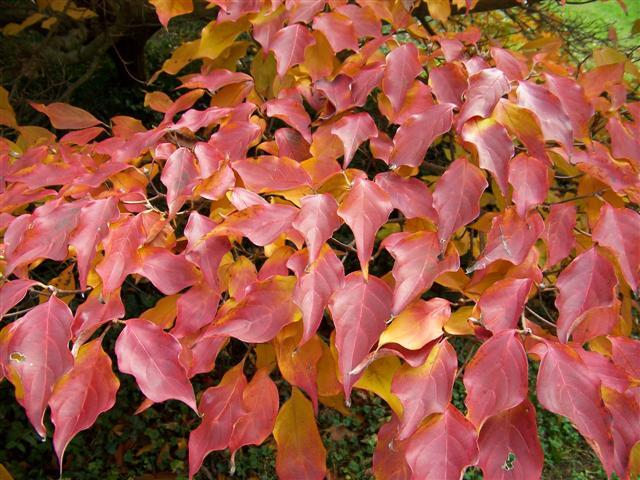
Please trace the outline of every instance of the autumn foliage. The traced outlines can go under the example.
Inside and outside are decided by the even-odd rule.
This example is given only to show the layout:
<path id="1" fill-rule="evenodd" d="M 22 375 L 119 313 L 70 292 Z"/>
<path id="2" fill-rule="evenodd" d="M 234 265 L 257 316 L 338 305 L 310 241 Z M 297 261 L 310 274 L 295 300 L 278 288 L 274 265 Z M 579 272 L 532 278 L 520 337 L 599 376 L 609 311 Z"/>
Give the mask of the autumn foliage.
<path id="1" fill-rule="evenodd" d="M 377 479 L 455 479 L 469 466 L 479 466 L 487 479 L 533 479 L 541 477 L 543 460 L 528 377 L 533 374 L 537 401 L 545 409 L 568 418 L 596 452 L 607 474 L 629 480 L 640 473 L 640 341 L 636 340 L 640 270 L 640 102 L 627 101 L 636 67 L 609 52 L 588 70 L 568 64 L 555 41 L 538 40 L 512 49 L 484 37 L 478 28 L 431 34 L 411 13 L 421 2 L 398 0 L 234 1 L 208 0 L 215 8 L 200 38 L 180 45 L 156 76 L 174 74 L 199 61 L 200 72 L 180 76 L 176 95 L 150 91 L 146 104 L 165 118 L 149 127 L 132 117 L 117 116 L 104 123 L 84 110 L 61 103 L 31 105 L 49 119 L 54 131 L 18 124 L 4 92 L 0 96 L 0 124 L 8 127 L 0 141 L 0 314 L 4 315 L 0 339 L 0 374 L 15 386 L 15 395 L 39 436 L 47 436 L 44 418 L 50 411 L 54 446 L 62 467 L 64 450 L 78 432 L 90 428 L 100 414 L 112 408 L 119 385 L 114 369 L 133 376 L 144 398 L 139 411 L 170 399 L 186 403 L 200 419 L 189 437 L 189 476 L 195 476 L 209 452 L 263 443 L 272 434 L 277 446 L 277 473 L 284 480 L 320 479 L 326 477 L 325 450 L 314 419 L 320 407 L 347 411 L 354 388 L 382 396 L 394 414 L 380 431 L 372 468 Z M 125 280 L 157 290 L 164 297 L 138 318 L 127 317 L 120 291 Z M 247 352 L 216 386 L 194 392 L 191 378 L 215 371 L 217 354 L 234 342 Z M 154 1 L 161 23 L 192 10 L 191 0 Z M 464 414 L 451 403 L 453 385 L 460 378 L 466 391 Z M 427 1 L 432 18 L 447 20 L 449 1 Z M 113 353 L 103 345 L 106 331 L 118 332 Z M 57 277 L 43 280 L 38 271 L 45 264 L 57 269 Z M 23 301 L 28 292 L 39 292 L 39 305 Z"/>

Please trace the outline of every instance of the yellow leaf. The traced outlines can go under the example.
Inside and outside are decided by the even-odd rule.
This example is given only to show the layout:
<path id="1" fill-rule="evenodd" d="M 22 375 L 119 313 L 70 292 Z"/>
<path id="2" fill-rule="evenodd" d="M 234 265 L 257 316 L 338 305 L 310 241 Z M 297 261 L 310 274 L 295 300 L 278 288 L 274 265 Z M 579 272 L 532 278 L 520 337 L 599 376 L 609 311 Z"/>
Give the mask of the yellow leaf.
<path id="1" fill-rule="evenodd" d="M 424 0 L 427 4 L 430 16 L 437 20 L 442 22 L 446 22 L 451 13 L 451 6 L 449 0 Z"/>
<path id="2" fill-rule="evenodd" d="M 9 472 L 4 466 L 4 465 L 0 463 L 0 480 L 14 480 L 10 473 Z"/>
<path id="3" fill-rule="evenodd" d="M 273 97 L 272 85 L 277 74 L 275 57 L 272 52 L 266 53 L 260 49 L 255 55 L 254 59 L 251 65 L 251 74 L 254 79 L 254 87 L 258 94 L 267 99 Z"/>
<path id="4" fill-rule="evenodd" d="M 215 59 L 225 50 L 232 45 L 239 34 L 248 29 L 249 23 L 245 17 L 234 22 L 227 22 L 219 23 L 215 21 L 210 22 L 202 31 L 202 34 L 196 55 L 196 58 L 202 58 Z"/>
<path id="5" fill-rule="evenodd" d="M 56 277 L 49 282 L 50 285 L 62 290 L 76 290 L 76 284 L 74 274 L 74 265 L 72 264 L 66 268 Z M 74 298 L 76 296 L 73 294 L 69 294 L 65 295 L 60 295 L 59 298 L 68 305 Z M 39 294 L 39 303 L 43 303 L 49 300 L 49 295 L 43 294 Z"/>
<path id="6" fill-rule="evenodd" d="M 160 91 L 155 91 L 153 92 L 149 92 L 145 94 L 144 103 L 144 107 L 149 107 L 153 110 L 159 112 L 164 113 L 170 108 L 174 101 L 165 93 Z"/>
<path id="7" fill-rule="evenodd" d="M 391 384 L 393 377 L 400 365 L 400 360 L 394 356 L 386 356 L 375 361 L 367 367 L 362 377 L 355 383 L 355 387 L 370 391 L 385 400 L 391 408 L 398 416 L 402 416 L 403 407 L 399 400 L 395 395 L 391 393 Z"/>
<path id="8" fill-rule="evenodd" d="M 471 317 L 473 310 L 473 306 L 466 306 L 458 309 L 457 311 L 453 312 L 449 320 L 444 324 L 444 330 L 451 335 L 472 335 L 474 332 L 473 326 L 469 323 L 469 318 Z"/>
<path id="9" fill-rule="evenodd" d="M 170 75 L 176 75 L 182 68 L 195 59 L 199 48 L 200 40 L 193 40 L 195 41 L 186 42 L 182 44 L 172 53 L 171 57 L 164 62 L 161 70 L 158 71 L 150 78 L 149 83 L 153 83 L 162 71 Z"/>
<path id="10" fill-rule="evenodd" d="M 3 27 L 2 32 L 5 36 L 12 36 L 16 35 L 22 31 L 30 26 L 35 24 L 46 17 L 46 15 L 39 13 L 33 13 L 19 24 L 15 23 L 9 23 Z"/>
<path id="11" fill-rule="evenodd" d="M 306 48 L 304 54 L 304 60 L 300 67 L 301 71 L 308 74 L 314 81 L 321 78 L 330 76 L 335 68 L 339 64 L 331 47 L 325 36 L 320 31 L 314 31 L 313 35 L 315 39 L 315 43 Z"/>
<path id="12" fill-rule="evenodd" d="M 312 404 L 297 388 L 293 387 L 290 399 L 283 405 L 278 414 L 273 431 L 273 435 L 277 445 L 276 470 L 279 478 L 291 479 L 298 478 L 324 478 L 326 471 L 326 451 L 322 442 L 315 419 Z"/>
<path id="13" fill-rule="evenodd" d="M 9 127 L 16 127 L 17 123 L 15 117 L 15 113 L 12 107 L 9 102 L 9 94 L 7 90 L 0 86 L 0 124 Z"/>
<path id="14" fill-rule="evenodd" d="M 161 23 L 166 29 L 170 19 L 176 16 L 191 13 L 193 10 L 193 5 L 192 0 L 148 0 L 156 8 L 156 12 Z"/>
<path id="15" fill-rule="evenodd" d="M 160 299 L 155 306 L 147 310 L 140 315 L 140 318 L 148 320 L 165 329 L 171 327 L 175 320 L 177 313 L 177 300 L 181 296 L 177 294 L 175 295 L 167 296 Z"/>
<path id="16" fill-rule="evenodd" d="M 270 343 L 266 343 L 262 344 L 258 344 L 255 346 L 256 356 L 256 369 L 259 370 L 264 368 L 271 372 L 276 366 L 276 355 L 275 350 Z"/>

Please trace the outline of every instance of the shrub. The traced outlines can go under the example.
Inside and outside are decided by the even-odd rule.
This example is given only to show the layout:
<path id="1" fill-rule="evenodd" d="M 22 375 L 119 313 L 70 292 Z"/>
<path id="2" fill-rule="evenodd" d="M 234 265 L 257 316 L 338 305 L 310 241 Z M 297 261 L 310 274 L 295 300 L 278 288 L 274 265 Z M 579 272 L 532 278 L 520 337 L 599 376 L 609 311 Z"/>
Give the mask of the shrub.
<path id="1" fill-rule="evenodd" d="M 637 323 L 640 252 L 640 102 L 629 100 L 637 86 L 637 68 L 609 48 L 597 53 L 594 67 L 586 72 L 567 62 L 556 38 L 547 37 L 512 48 L 487 39 L 477 27 L 435 34 L 411 1 L 211 2 L 219 6 L 198 39 L 180 44 L 156 75 L 174 76 L 188 64 L 196 72 L 181 77 L 178 97 L 151 91 L 144 102 L 163 119 L 148 129 L 136 118 L 117 116 L 104 123 L 86 111 L 63 103 L 31 104 L 49 119 L 54 131 L 19 124 L 2 90 L 0 122 L 8 128 L 1 142 L 2 182 L 0 227 L 4 233 L 0 303 L 5 325 L 0 334 L 0 373 L 15 386 L 15 395 L 39 436 L 46 437 L 45 414 L 50 409 L 54 447 L 62 468 L 66 445 L 113 406 L 120 383 L 113 370 L 132 375 L 145 398 L 138 412 L 168 400 L 180 400 L 194 412 L 188 447 L 189 477 L 196 475 L 208 453 L 229 449 L 232 458 L 242 446 L 262 444 L 272 433 L 277 447 L 275 468 L 280 479 L 314 479 L 326 476 L 326 452 L 315 421 L 321 408 L 348 409 L 354 388 L 375 393 L 389 405 L 394 417 L 380 428 L 372 466 L 376 478 L 458 479 L 470 465 L 482 470 L 485 478 L 540 478 L 544 461 L 529 389 L 530 362 L 536 364 L 535 398 L 544 409 L 569 419 L 595 451 L 608 475 L 630 478 L 638 475 L 640 424 Z M 126 309 L 121 290 L 125 282 L 151 293 L 149 309 Z M 155 2 L 161 23 L 191 10 L 190 0 Z M 448 2 L 428 1 L 432 17 L 444 22 L 451 13 Z M 194 392 L 195 376 L 220 379 L 216 385 Z M 465 398 L 452 403 L 453 384 L 461 379 Z M 231 352 L 236 365 L 215 362 L 220 352 Z M 102 342 L 109 329 L 118 332 L 113 349 Z"/>

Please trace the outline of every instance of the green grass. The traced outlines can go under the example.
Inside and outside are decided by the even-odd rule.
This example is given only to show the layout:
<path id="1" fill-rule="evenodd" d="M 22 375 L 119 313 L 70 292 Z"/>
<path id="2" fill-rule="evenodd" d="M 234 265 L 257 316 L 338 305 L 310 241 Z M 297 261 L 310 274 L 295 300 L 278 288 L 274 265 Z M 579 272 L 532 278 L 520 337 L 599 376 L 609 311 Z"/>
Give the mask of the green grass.
<path id="1" fill-rule="evenodd" d="M 608 27 L 612 26 L 616 29 L 618 37 L 621 41 L 630 37 L 632 25 L 635 20 L 640 18 L 640 0 L 626 0 L 626 4 L 628 11 L 627 15 L 616 0 L 606 0 L 580 5 L 568 4 L 564 7 L 559 8 L 561 15 L 570 19 L 578 19 L 587 22 L 596 22 L 604 24 Z"/>

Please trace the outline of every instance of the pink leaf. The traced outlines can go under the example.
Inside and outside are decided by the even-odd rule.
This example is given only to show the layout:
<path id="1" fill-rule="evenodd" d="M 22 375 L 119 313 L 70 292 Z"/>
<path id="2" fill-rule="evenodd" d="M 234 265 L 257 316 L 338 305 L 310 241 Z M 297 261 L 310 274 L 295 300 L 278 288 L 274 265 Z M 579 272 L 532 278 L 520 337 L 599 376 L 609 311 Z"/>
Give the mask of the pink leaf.
<path id="1" fill-rule="evenodd" d="M 393 208 L 398 210 L 407 218 L 425 218 L 435 222 L 437 219 L 437 213 L 433 207 L 432 193 L 424 182 L 416 178 L 409 177 L 409 178 L 402 177 L 394 172 L 384 172 L 377 175 L 373 181 L 389 194 Z"/>
<path id="2" fill-rule="evenodd" d="M 543 232 L 544 226 L 543 220 L 536 211 L 531 212 L 526 218 L 520 218 L 512 206 L 499 215 L 493 218 L 491 229 L 488 235 L 486 247 L 478 259 L 466 272 L 472 272 L 486 267 L 497 260 L 506 260 L 516 265 L 522 264 L 537 240 Z"/>
<path id="3" fill-rule="evenodd" d="M 42 419 L 56 381 L 73 366 L 73 358 L 68 345 L 71 338 L 71 328 L 73 317 L 67 305 L 55 296 L 51 296 L 47 302 L 39 305 L 17 320 L 5 326 L 0 335 L 0 361 L 7 377 L 17 389 L 16 399 L 25 408 L 28 419 L 42 438 L 46 438 L 46 430 Z"/>
<path id="4" fill-rule="evenodd" d="M 557 323 L 558 331 L 558 337 L 563 344 L 567 342 L 573 330 L 590 310 L 602 307 L 609 307 L 613 305 L 615 298 L 615 290 L 618 283 L 614 269 L 610 262 L 603 256 L 594 247 L 575 258 L 560 274 L 556 283 L 558 290 L 555 304 L 559 312 Z"/>
<path id="5" fill-rule="evenodd" d="M 531 278 L 505 278 L 496 282 L 483 292 L 478 303 L 482 314 L 481 318 L 483 326 L 495 334 L 505 330 L 516 329 L 525 305 L 533 282 Z"/>
<path id="6" fill-rule="evenodd" d="M 203 415 L 202 423 L 189 434 L 189 479 L 193 478 L 200 469 L 204 459 L 210 452 L 227 448 L 232 437 L 234 425 L 238 419 L 247 413 L 243 403 L 243 393 L 247 385 L 247 381 L 242 370 L 244 362 L 227 371 L 217 387 L 209 387 L 203 394 L 199 403 L 199 408 Z"/>
<path id="7" fill-rule="evenodd" d="M 54 447 L 62 470 L 64 450 L 76 434 L 91 427 L 95 422 L 100 414 L 111 409 L 115 403 L 116 395 L 120 382 L 113 372 L 111 359 L 101 347 L 101 337 L 81 347 L 74 361 L 73 367 L 57 382 L 49 402 L 52 422 L 55 426 L 54 439 Z"/>
<path id="8" fill-rule="evenodd" d="M 96 200 L 83 207 L 80 213 L 78 226 L 70 237 L 69 244 L 75 247 L 77 254 L 77 264 L 79 281 L 82 289 L 86 289 L 87 283 L 87 276 L 92 262 L 96 254 L 96 249 L 98 245 L 108 234 L 108 225 L 119 217 L 118 202 L 116 197 L 111 197 L 106 199 Z"/>
<path id="9" fill-rule="evenodd" d="M 516 205 L 516 210 L 519 216 L 524 218 L 531 209 L 544 202 L 546 198 L 549 188 L 549 170 L 546 162 L 537 158 L 523 154 L 519 154 L 509 163 L 509 182 L 513 187 L 513 201 Z"/>
<path id="10" fill-rule="evenodd" d="M 46 115 L 49 119 L 53 127 L 57 129 L 72 130 L 77 130 L 82 129 L 100 124 L 101 122 L 90 113 L 82 109 L 63 103 L 52 103 L 47 105 L 35 103 L 29 103 L 34 109 Z"/>
<path id="11" fill-rule="evenodd" d="M 419 167 L 422 163 L 429 147 L 436 138 L 450 130 L 453 119 L 453 104 L 436 104 L 428 107 L 421 113 L 413 115 L 404 122 L 397 131 L 393 139 L 394 147 L 389 160 L 390 165 L 395 166 L 406 165 L 412 167 Z"/>
<path id="12" fill-rule="evenodd" d="M 406 458 L 413 474 L 412 478 L 428 480 L 456 480 L 461 478 L 466 467 L 476 464 L 478 457 L 477 435 L 474 427 L 453 405 L 449 405 L 443 414 L 434 416 L 410 438 L 406 451 Z"/>
<path id="13" fill-rule="evenodd" d="M 140 252 L 140 263 L 136 272 L 150 280 L 156 288 L 166 295 L 172 295 L 196 283 L 198 278 L 193 264 L 186 259 L 184 255 L 175 255 L 165 248 L 157 247 L 144 247 Z"/>
<path id="14" fill-rule="evenodd" d="M 617 259 L 625 279 L 633 291 L 637 292 L 640 287 L 640 215 L 631 209 L 625 208 L 615 208 L 605 202 L 600 211 L 600 216 L 594 228 L 592 238 L 601 245 L 610 249 Z"/>
<path id="15" fill-rule="evenodd" d="M 464 383 L 467 393 L 465 403 L 468 408 L 468 418 L 479 430 L 487 419 L 504 411 L 516 407 L 526 398 L 528 390 L 528 370 L 526 353 L 521 341 L 514 330 L 508 330 L 498 333 L 482 344 L 465 370 L 464 377 Z"/>
<path id="16" fill-rule="evenodd" d="M 576 241 L 573 229 L 576 225 L 577 208 L 571 203 L 560 203 L 552 206 L 546 221 L 546 225 L 543 237 L 547 247 L 548 254 L 547 261 L 547 265 L 551 266 L 555 265 L 570 254 L 576 243 Z"/>
<path id="17" fill-rule="evenodd" d="M 324 247 L 317 259 L 306 268 L 304 267 L 296 274 L 298 278 L 293 295 L 293 301 L 300 308 L 303 318 L 303 334 L 299 345 L 306 343 L 316 332 L 323 318 L 324 310 L 328 305 L 330 297 L 336 289 L 340 288 L 344 279 L 344 267 L 333 251 L 328 247 Z M 293 269 L 291 260 L 288 265 Z"/>
<path id="18" fill-rule="evenodd" d="M 480 214 L 480 197 L 488 185 L 486 180 L 481 170 L 463 158 L 459 158 L 452 163 L 436 184 L 433 196 L 435 209 L 438 213 L 438 238 L 442 252 L 453 233 L 473 220 Z"/>
<path id="19" fill-rule="evenodd" d="M 514 147 L 511 139 L 506 129 L 500 124 L 491 118 L 481 119 L 475 119 L 470 120 L 464 124 L 461 134 L 463 141 L 470 143 L 475 146 L 478 156 L 479 166 L 491 172 L 494 176 L 497 183 L 504 195 L 508 193 L 508 186 L 507 181 L 509 170 L 509 162 L 514 154 Z"/>
<path id="20" fill-rule="evenodd" d="M 495 68 L 481 70 L 481 71 L 471 76 L 469 80 L 469 87 L 465 94 L 465 101 L 460 112 L 457 122 L 458 128 L 462 127 L 468 120 L 476 116 L 486 118 L 490 116 L 499 99 L 508 93 L 511 89 L 508 79 L 503 72 Z"/>
<path id="21" fill-rule="evenodd" d="M 403 412 L 398 431 L 398 440 L 403 440 L 410 437 L 418 428 L 422 420 L 435 413 L 443 413 L 447 408 L 451 397 L 458 364 L 456 352 L 448 341 L 444 340 L 432 348 L 426 361 L 423 365 L 413 368 L 407 364 L 400 367 L 394 376 L 391 388 L 392 393 L 397 396 L 403 406 Z"/>
<path id="22" fill-rule="evenodd" d="M 535 409 L 530 401 L 526 400 L 519 405 L 488 419 L 483 426 L 478 439 L 480 457 L 479 464 L 486 478 L 501 480 L 524 480 L 541 477 L 544 460 L 543 453 L 538 436 Z"/>
<path id="23" fill-rule="evenodd" d="M 338 363 L 341 374 L 345 397 L 349 399 L 352 387 L 360 375 L 353 375 L 352 371 L 367 355 L 380 336 L 390 315 L 392 296 L 390 288 L 379 278 L 372 276 L 366 277 L 360 272 L 353 272 L 345 278 L 344 285 L 333 294 L 329 304 L 329 308 L 335 325 L 336 335 L 335 343 L 338 354 Z"/>
<path id="24" fill-rule="evenodd" d="M 400 110 L 404 101 L 407 92 L 416 77 L 423 70 L 419 60 L 417 47 L 412 43 L 406 43 L 390 52 L 387 56 L 386 61 L 386 66 L 382 82 L 382 90 L 389 99 L 393 108 L 396 112 Z"/>
<path id="25" fill-rule="evenodd" d="M 393 234 L 386 238 L 383 244 L 395 260 L 392 272 L 396 282 L 394 291 L 392 312 L 395 316 L 400 313 L 406 306 L 431 287 L 435 279 L 443 273 L 458 270 L 460 265 L 458 254 L 454 251 L 440 259 L 440 251 L 436 234 L 428 231 L 420 231 L 415 233 L 403 232 Z"/>
<path id="26" fill-rule="evenodd" d="M 334 12 L 322 13 L 314 17 L 313 22 L 313 30 L 322 32 L 327 39 L 334 52 L 337 53 L 343 50 L 351 50 L 355 52 L 359 50 L 358 41 L 354 24 L 350 18 L 337 12 L 333 11 Z"/>
<path id="27" fill-rule="evenodd" d="M 178 212 L 186 200 L 190 197 L 198 179 L 199 175 L 195 162 L 195 157 L 191 151 L 185 147 L 181 147 L 176 150 L 167 160 L 161 175 L 161 181 L 167 188 L 166 200 L 169 207 L 169 216 L 172 217 Z"/>
<path id="28" fill-rule="evenodd" d="M 5 283 L 0 286 L 0 317 L 4 317 L 6 313 L 20 302 L 24 298 L 30 287 L 37 283 L 36 281 L 25 279 L 15 279 L 17 280 L 12 280 Z"/>
<path id="29" fill-rule="evenodd" d="M 372 255 L 375 237 L 378 230 L 387 220 L 393 208 L 388 194 L 377 185 L 369 180 L 358 177 L 354 181 L 353 185 L 338 210 L 338 214 L 351 229 L 355 238 L 358 257 L 365 279 L 368 271 L 368 263 Z"/>
<path id="30" fill-rule="evenodd" d="M 369 114 L 365 112 L 361 112 L 344 116 L 334 124 L 331 129 L 331 133 L 339 137 L 344 146 L 344 156 L 343 167 L 347 168 L 359 146 L 365 141 L 373 137 L 377 137 L 378 133 L 377 127 Z"/>
<path id="31" fill-rule="evenodd" d="M 247 188 L 252 191 L 258 193 L 289 190 L 305 186 L 311 184 L 311 180 L 308 174 L 300 165 L 297 161 L 285 157 L 265 156 L 261 156 L 237 161 L 233 163 L 233 169 L 239 174 Z"/>
<path id="32" fill-rule="evenodd" d="M 326 194 L 319 194 L 306 196 L 301 199 L 301 208 L 292 225 L 305 239 L 309 253 L 309 263 L 314 263 L 323 245 L 341 225 L 341 220 L 337 213 L 338 205 L 332 196 Z"/>
<path id="33" fill-rule="evenodd" d="M 286 97 L 274 99 L 265 103 L 264 107 L 268 116 L 280 119 L 290 125 L 297 130 L 308 143 L 312 142 L 310 127 L 311 120 L 302 103 L 299 97 L 294 95 Z M 302 28 L 300 25 L 295 25 Z"/>
<path id="34" fill-rule="evenodd" d="M 546 350 L 541 362 L 537 379 L 537 396 L 540 403 L 545 409 L 568 418 L 589 443 L 598 455 L 607 472 L 611 472 L 611 460 L 613 456 L 613 439 L 610 432 L 611 415 L 603 403 L 600 391 L 600 381 L 591 376 L 588 368 L 582 361 L 573 348 L 554 342 L 545 342 Z"/>
<path id="35" fill-rule="evenodd" d="M 163 331 L 160 327 L 147 320 L 139 319 L 128 319 L 125 327 L 119 335 L 115 347 L 119 370 L 134 376 L 141 391 L 150 400 L 157 403 L 172 399 L 182 401 L 198 413 L 192 386 L 189 381 L 185 367 L 181 364 L 179 359 L 182 347 L 177 339 L 172 335 Z"/>
<path id="36" fill-rule="evenodd" d="M 281 29 L 274 36 L 269 47 L 274 53 L 277 63 L 277 73 L 281 78 L 286 74 L 290 67 L 297 65 L 304 61 L 304 52 L 307 46 L 315 43 L 315 39 L 306 27 L 301 24 L 295 23 Z"/>

